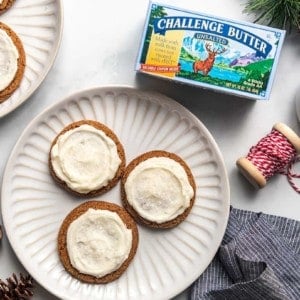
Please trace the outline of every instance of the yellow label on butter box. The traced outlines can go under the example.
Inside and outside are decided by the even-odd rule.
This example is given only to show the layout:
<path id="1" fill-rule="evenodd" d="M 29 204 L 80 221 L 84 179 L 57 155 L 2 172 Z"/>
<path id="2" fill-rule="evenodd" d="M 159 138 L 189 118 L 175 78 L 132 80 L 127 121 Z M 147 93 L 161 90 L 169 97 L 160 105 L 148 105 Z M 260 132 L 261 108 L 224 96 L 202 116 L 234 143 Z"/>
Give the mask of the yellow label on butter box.
<path id="1" fill-rule="evenodd" d="M 151 41 L 150 39 L 149 49 L 146 57 L 145 66 L 157 67 L 155 71 L 158 75 L 159 74 L 170 77 L 174 77 L 179 70 L 178 65 L 181 49 L 181 44 L 183 36 L 184 31 L 169 31 L 163 36 L 156 34 L 152 31 Z"/>

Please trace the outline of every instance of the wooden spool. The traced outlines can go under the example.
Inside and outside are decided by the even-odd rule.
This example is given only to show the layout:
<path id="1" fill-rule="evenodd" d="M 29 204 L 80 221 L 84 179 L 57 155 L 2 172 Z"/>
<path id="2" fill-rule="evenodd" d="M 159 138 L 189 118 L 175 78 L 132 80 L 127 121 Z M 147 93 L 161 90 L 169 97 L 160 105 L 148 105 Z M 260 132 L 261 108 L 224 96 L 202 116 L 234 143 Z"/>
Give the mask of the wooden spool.
<path id="1" fill-rule="evenodd" d="M 245 157 L 242 157 L 237 160 L 236 164 L 241 173 L 245 176 L 250 183 L 257 188 L 262 188 L 266 185 L 267 181 L 262 172 L 249 160 Z M 293 146 L 298 154 L 300 153 L 300 139 L 298 135 L 290 128 L 286 125 L 282 123 L 276 123 L 272 128 L 276 130 L 286 137 L 286 138 Z"/>

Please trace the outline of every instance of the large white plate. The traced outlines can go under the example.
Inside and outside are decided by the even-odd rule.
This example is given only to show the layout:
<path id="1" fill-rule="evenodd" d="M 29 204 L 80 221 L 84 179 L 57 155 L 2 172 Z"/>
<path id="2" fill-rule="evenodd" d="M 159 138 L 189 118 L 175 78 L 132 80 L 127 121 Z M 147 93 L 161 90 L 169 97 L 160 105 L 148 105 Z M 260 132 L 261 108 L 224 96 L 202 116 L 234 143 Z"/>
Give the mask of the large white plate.
<path id="1" fill-rule="evenodd" d="M 46 110 L 32 121 L 21 136 L 9 158 L 3 179 L 2 194 L 2 212 L 5 228 L 11 244 L 20 261 L 38 282 L 55 295 L 64 299 L 114 299 L 157 299 L 167 299 L 179 293 L 191 284 L 206 268 L 215 254 L 223 236 L 228 219 L 229 209 L 229 186 L 223 160 L 214 139 L 205 127 L 196 117 L 177 102 L 159 94 L 141 91 L 125 87 L 104 87 L 82 91 L 69 97 Z M 69 275 L 63 268 L 56 251 L 56 240 L 59 227 L 67 213 L 85 200 L 74 197 L 57 186 L 49 175 L 47 162 L 49 148 L 53 139 L 67 124 L 82 119 L 95 119 L 109 126 L 119 137 L 125 149 L 128 162 L 138 155 L 148 150 L 161 149 L 177 153 L 188 163 L 194 175 L 197 186 L 197 194 L 195 204 L 188 218 L 176 228 L 169 230 L 152 230 L 139 226 L 140 240 L 136 256 L 126 272 L 118 280 L 106 285 L 83 284 Z M 120 187 L 118 186 L 98 199 L 105 200 L 120 204 Z"/>
<path id="2" fill-rule="evenodd" d="M 46 76 L 54 61 L 60 44 L 63 24 L 62 9 L 62 5 L 60 0 L 16 0 L 12 7 L 0 16 L 0 21 L 11 27 L 18 35 L 22 41 L 26 55 L 26 66 L 23 78 L 19 88 L 12 94 L 12 96 L 0 104 L 0 117 L 4 116 L 16 108 L 29 98 L 33 92 L 37 89 Z"/>

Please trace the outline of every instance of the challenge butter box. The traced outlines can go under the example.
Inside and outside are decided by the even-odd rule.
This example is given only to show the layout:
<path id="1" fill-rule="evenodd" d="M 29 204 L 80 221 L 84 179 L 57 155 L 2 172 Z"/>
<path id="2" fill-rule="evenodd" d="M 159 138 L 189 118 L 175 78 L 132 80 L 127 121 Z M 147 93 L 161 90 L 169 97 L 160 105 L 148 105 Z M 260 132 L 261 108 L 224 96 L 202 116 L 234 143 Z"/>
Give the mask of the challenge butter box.
<path id="1" fill-rule="evenodd" d="M 230 20 L 202 14 L 156 3 L 150 2 L 136 66 L 136 70 L 145 73 L 176 81 L 221 91 L 249 98 L 265 100 L 269 98 L 280 52 L 285 35 L 285 31 L 255 24 Z"/>

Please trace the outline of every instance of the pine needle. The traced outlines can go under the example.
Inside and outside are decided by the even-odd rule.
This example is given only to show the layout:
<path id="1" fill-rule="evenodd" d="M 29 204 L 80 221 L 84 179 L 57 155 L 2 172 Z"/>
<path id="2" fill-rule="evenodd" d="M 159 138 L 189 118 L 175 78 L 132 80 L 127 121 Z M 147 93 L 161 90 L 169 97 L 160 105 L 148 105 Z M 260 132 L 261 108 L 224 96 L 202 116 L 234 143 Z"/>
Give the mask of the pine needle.
<path id="1" fill-rule="evenodd" d="M 248 0 L 248 1 L 243 12 L 249 14 L 253 14 L 256 16 L 255 23 L 259 23 L 278 28 L 287 29 L 290 33 L 294 28 L 300 31 L 300 0 Z"/>

